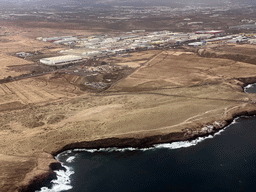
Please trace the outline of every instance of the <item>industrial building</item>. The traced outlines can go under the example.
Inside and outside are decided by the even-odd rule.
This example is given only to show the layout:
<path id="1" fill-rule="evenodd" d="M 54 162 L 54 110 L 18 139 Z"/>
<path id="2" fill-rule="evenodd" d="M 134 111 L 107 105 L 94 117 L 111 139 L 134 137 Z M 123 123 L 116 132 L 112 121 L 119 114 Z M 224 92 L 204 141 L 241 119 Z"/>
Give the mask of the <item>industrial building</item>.
<path id="1" fill-rule="evenodd" d="M 49 58 L 41 59 L 40 62 L 49 65 L 53 65 L 75 61 L 83 58 L 87 58 L 102 57 L 112 55 L 127 53 L 138 50 L 145 50 L 163 46 L 170 47 L 176 45 L 181 45 L 183 44 L 194 47 L 202 46 L 208 43 L 212 44 L 213 43 L 229 42 L 240 43 L 247 43 L 250 38 L 248 40 L 241 37 L 241 38 L 234 35 L 225 36 L 225 30 L 209 30 L 197 31 L 193 33 L 188 33 L 164 31 L 148 32 L 147 33 L 143 30 L 136 30 L 132 32 L 145 32 L 141 34 L 137 33 L 128 35 L 126 34 L 122 34 L 119 36 L 110 35 L 94 36 L 90 36 L 86 38 L 79 38 L 71 36 L 59 37 L 54 37 L 42 39 L 42 37 L 38 38 L 44 41 L 51 41 L 57 44 L 74 45 L 74 49 L 64 50 L 59 52 L 63 54 L 68 54 L 72 56 L 65 56 L 53 58 Z M 254 39 L 249 43 L 255 44 Z M 251 39 L 254 35 L 251 34 Z"/>
<path id="2" fill-rule="evenodd" d="M 61 44 L 74 42 L 78 40 L 76 37 L 70 37 L 66 38 L 63 38 L 60 40 L 55 41 L 54 43 L 57 44 Z"/>
<path id="3" fill-rule="evenodd" d="M 89 57 L 91 56 L 95 56 L 100 54 L 100 51 L 86 51 L 88 52 L 83 52 L 82 55 Z"/>
<path id="4" fill-rule="evenodd" d="M 221 36 L 225 35 L 225 31 L 223 30 L 210 30 L 208 31 L 196 31 L 195 34 L 211 34 L 215 36 Z"/>
<path id="5" fill-rule="evenodd" d="M 227 41 L 227 43 L 247 43 L 248 41 L 249 40 L 245 37 L 240 36 L 236 37 Z"/>
<path id="6" fill-rule="evenodd" d="M 232 36 L 225 36 L 223 37 L 219 37 L 206 40 L 208 42 L 216 42 L 221 41 L 230 40 L 234 37 Z"/>
<path id="7" fill-rule="evenodd" d="M 192 47 L 202 46 L 206 44 L 206 41 L 202 41 L 204 42 L 197 42 L 189 43 L 188 46 L 194 46 Z"/>
<path id="8" fill-rule="evenodd" d="M 40 59 L 40 62 L 46 65 L 53 66 L 57 65 L 61 65 L 70 64 L 70 63 L 78 61 L 82 59 L 82 57 L 74 55 L 67 55 L 63 56 L 53 57 Z"/>
<path id="9" fill-rule="evenodd" d="M 250 39 L 249 42 L 251 44 L 256 44 L 256 39 Z"/>
<path id="10" fill-rule="evenodd" d="M 73 37 L 71 36 L 65 36 L 61 37 L 57 37 L 43 38 L 42 41 L 47 42 L 53 42 L 65 39 L 69 39 Z"/>

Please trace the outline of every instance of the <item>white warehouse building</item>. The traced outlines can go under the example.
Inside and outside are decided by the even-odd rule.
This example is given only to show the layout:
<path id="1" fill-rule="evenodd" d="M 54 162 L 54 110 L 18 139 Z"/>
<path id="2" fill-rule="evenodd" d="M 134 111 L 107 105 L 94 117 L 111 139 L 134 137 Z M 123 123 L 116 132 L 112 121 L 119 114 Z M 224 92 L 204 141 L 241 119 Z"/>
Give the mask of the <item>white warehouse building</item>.
<path id="1" fill-rule="evenodd" d="M 51 66 L 64 64 L 80 60 L 82 59 L 82 57 L 74 55 L 64 55 L 66 56 L 61 56 L 46 58 L 40 59 L 40 62 L 46 65 L 50 65 Z"/>

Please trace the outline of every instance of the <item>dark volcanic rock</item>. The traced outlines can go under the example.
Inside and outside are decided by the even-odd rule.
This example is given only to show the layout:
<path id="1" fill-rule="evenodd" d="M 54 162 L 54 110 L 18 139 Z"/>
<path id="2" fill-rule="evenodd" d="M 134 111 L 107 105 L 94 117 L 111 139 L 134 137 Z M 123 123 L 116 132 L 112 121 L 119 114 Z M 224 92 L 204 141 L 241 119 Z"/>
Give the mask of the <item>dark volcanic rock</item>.
<path id="1" fill-rule="evenodd" d="M 65 146 L 61 149 L 53 153 L 53 155 L 56 155 L 64 151 L 72 149 L 76 149 L 80 148 L 85 149 L 92 149 L 107 148 L 112 147 L 125 148 L 129 147 L 140 148 L 144 148 L 151 147 L 155 144 L 172 142 L 177 141 L 183 141 L 188 139 L 184 137 L 184 133 L 182 132 L 178 132 L 176 133 L 172 133 L 165 135 L 159 135 L 135 139 L 137 138 L 122 138 L 124 139 L 116 138 L 103 139 L 92 141 L 79 142 L 75 143 L 69 144 Z"/>
<path id="2" fill-rule="evenodd" d="M 23 186 L 19 189 L 17 190 L 20 192 L 36 192 L 34 191 L 39 190 L 44 186 L 49 183 L 50 183 L 51 180 L 57 179 L 56 173 L 52 171 L 47 173 L 46 173 L 36 177 L 32 180 L 30 182 L 27 186 Z M 50 187 L 52 187 L 51 185 Z"/>
<path id="3" fill-rule="evenodd" d="M 61 165 L 60 163 L 56 162 L 54 163 L 52 163 L 49 165 L 50 169 L 54 171 L 55 170 L 62 170 L 66 171 L 66 168 Z"/>

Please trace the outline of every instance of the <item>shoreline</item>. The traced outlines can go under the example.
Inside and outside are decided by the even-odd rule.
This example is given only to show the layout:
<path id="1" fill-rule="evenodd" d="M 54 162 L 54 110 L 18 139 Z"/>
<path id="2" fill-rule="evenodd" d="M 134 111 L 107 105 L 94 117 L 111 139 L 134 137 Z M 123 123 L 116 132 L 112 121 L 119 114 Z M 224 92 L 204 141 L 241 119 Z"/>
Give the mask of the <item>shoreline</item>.
<path id="1" fill-rule="evenodd" d="M 251 110 L 253 111 L 242 111 L 237 113 L 230 118 L 224 121 L 223 121 L 222 125 L 218 126 L 216 123 L 211 132 L 207 132 L 203 133 L 198 131 L 198 133 L 191 136 L 184 136 L 186 132 L 177 132 L 171 133 L 164 135 L 157 135 L 141 138 L 118 138 L 114 137 L 110 138 L 102 139 L 91 141 L 87 141 L 68 144 L 61 149 L 52 153 L 51 155 L 56 156 L 61 153 L 68 150 L 81 149 L 90 149 L 113 148 L 128 148 L 130 147 L 139 149 L 146 148 L 154 147 L 154 145 L 168 143 L 183 141 L 191 141 L 196 139 L 200 137 L 205 137 L 211 135 L 212 135 L 230 125 L 236 118 L 244 116 L 249 117 L 255 116 L 256 114 L 256 110 Z M 204 128 L 203 126 L 202 129 Z"/>
<path id="2" fill-rule="evenodd" d="M 119 148 L 126 148 L 131 147 L 140 149 L 143 148 L 148 148 L 152 147 L 157 144 L 161 144 L 182 141 L 191 141 L 196 139 L 200 137 L 205 137 L 211 135 L 213 135 L 217 132 L 223 129 L 229 125 L 233 122 L 235 118 L 243 116 L 252 116 L 256 115 L 256 107 L 251 107 L 256 102 L 251 102 L 249 105 L 242 109 L 240 108 L 230 114 L 230 116 L 225 119 L 221 119 L 216 125 L 216 122 L 209 122 L 206 126 L 212 126 L 210 133 L 208 130 L 204 130 L 204 132 L 197 131 L 192 135 L 186 135 L 185 137 L 186 132 L 184 129 L 183 132 L 175 132 L 167 134 L 161 135 L 154 135 L 145 137 L 141 137 L 137 134 L 132 135 L 135 137 L 126 137 L 122 138 L 114 137 L 95 140 L 91 141 L 87 141 L 72 143 L 66 145 L 60 149 L 51 153 L 50 154 L 55 162 L 49 164 L 48 171 L 35 177 L 31 178 L 29 183 L 19 185 L 17 189 L 18 192 L 33 192 L 36 190 L 40 190 L 46 180 L 53 180 L 56 176 L 55 170 L 65 170 L 65 169 L 60 162 L 56 162 L 55 156 L 63 152 L 68 150 L 81 149 L 91 149 L 110 148 L 114 147 Z M 240 85 L 244 93 L 246 93 L 244 88 L 250 84 L 256 84 L 256 77 L 249 77 L 247 78 L 235 78 L 242 83 Z M 206 127 L 203 125 L 198 125 L 195 127 L 185 128 L 187 129 L 202 129 Z"/>
<path id="3" fill-rule="evenodd" d="M 220 123 L 222 124 L 216 124 L 215 121 L 210 133 L 208 130 L 205 132 L 199 132 L 198 130 L 196 134 L 189 136 L 185 135 L 185 132 L 176 132 L 163 135 L 157 135 L 141 138 L 115 138 L 115 137 L 90 141 L 79 142 L 75 143 L 71 143 L 63 147 L 59 150 L 51 153 L 53 159 L 56 160 L 54 157 L 61 153 L 68 150 L 81 149 L 89 149 L 112 148 L 114 147 L 119 148 L 126 148 L 131 147 L 140 149 L 143 148 L 148 148 L 152 147 L 157 144 L 161 144 L 168 143 L 183 141 L 191 141 L 196 139 L 200 137 L 206 137 L 210 135 L 214 135 L 217 132 L 225 128 L 231 124 L 236 118 L 244 116 L 250 117 L 256 115 L 256 109 L 250 109 L 252 110 L 238 111 L 232 114 L 232 118 L 228 118 Z M 40 190 L 43 185 L 48 182 L 52 180 L 56 179 L 56 175 L 55 170 L 65 170 L 65 169 L 60 162 L 54 162 L 49 165 L 49 171 L 43 174 L 37 176 L 32 179 L 29 183 L 25 185 L 19 186 L 18 191 L 21 192 L 33 192 L 36 190 Z M 212 124 L 207 124 L 210 126 Z M 206 127 L 202 127 L 202 129 Z"/>

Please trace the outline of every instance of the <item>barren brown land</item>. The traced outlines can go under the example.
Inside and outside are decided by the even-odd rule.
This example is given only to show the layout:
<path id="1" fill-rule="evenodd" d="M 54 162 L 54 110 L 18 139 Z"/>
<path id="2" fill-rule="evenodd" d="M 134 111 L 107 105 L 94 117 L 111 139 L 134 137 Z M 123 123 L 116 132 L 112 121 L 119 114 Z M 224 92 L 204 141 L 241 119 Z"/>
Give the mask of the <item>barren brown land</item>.
<path id="1" fill-rule="evenodd" d="M 256 82 L 256 65 L 229 59 L 203 57 L 195 53 L 173 50 L 153 50 L 133 53 L 131 57 L 120 57 L 111 58 L 105 61 L 123 65 L 129 65 L 137 70 L 123 79 L 116 81 L 108 90 L 98 93 L 82 91 L 67 78 L 55 78 L 53 73 L 21 80 L 3 83 L 0 84 L 0 185 L 1 191 L 18 191 L 30 184 L 35 177 L 50 172 L 49 164 L 55 161 L 52 155 L 66 149 L 81 147 L 134 146 L 146 146 L 154 143 L 169 142 L 176 140 L 185 140 L 200 134 L 206 134 L 202 128 L 208 125 L 212 125 L 219 130 L 237 115 L 255 113 L 255 95 L 243 93 L 243 86 L 247 83 Z M 18 75 L 22 73 L 11 70 L 11 66 L 17 65 L 24 66 L 31 63 L 24 59 L 18 58 L 11 54 L 21 51 L 33 51 L 38 50 L 43 52 L 44 46 L 56 46 L 29 38 L 35 29 L 31 29 L 31 32 L 10 34 L 6 39 L 13 42 L 0 42 L 1 59 L 0 64 L 0 78 Z M 65 49 L 57 46 L 52 49 Z"/>

